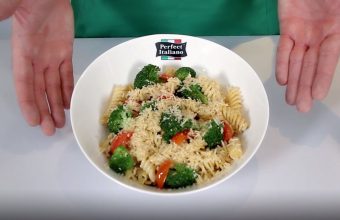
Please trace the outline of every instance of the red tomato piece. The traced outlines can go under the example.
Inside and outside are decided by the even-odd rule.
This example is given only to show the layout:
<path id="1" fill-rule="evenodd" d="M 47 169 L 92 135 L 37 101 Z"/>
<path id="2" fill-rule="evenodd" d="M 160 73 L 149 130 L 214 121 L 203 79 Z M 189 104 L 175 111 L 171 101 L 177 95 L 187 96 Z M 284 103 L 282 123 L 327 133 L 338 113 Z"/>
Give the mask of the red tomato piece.
<path id="1" fill-rule="evenodd" d="M 131 138 L 133 134 L 133 132 L 121 131 L 123 132 L 118 133 L 114 138 L 111 145 L 111 153 L 113 153 L 118 146 L 122 146 L 127 147 Z"/>
<path id="2" fill-rule="evenodd" d="M 224 141 L 228 142 L 233 136 L 234 134 L 234 132 L 232 128 L 229 124 L 230 123 L 224 122 L 223 131 L 223 137 Z"/>
<path id="3" fill-rule="evenodd" d="M 173 97 L 169 95 L 162 95 L 158 97 L 158 100 L 167 99 Z"/>
<path id="4" fill-rule="evenodd" d="M 168 80 L 169 79 L 173 77 L 173 75 L 167 73 L 163 73 L 159 75 L 159 78 L 164 81 L 167 82 Z"/>
<path id="5" fill-rule="evenodd" d="M 165 160 L 158 168 L 156 175 L 156 181 L 155 179 L 156 185 L 159 189 L 162 189 L 166 180 L 169 170 L 172 165 L 172 161 L 170 160 Z"/>
<path id="6" fill-rule="evenodd" d="M 178 144 L 178 145 L 182 143 L 189 138 L 188 137 L 189 130 L 185 130 L 183 131 L 178 133 L 171 138 L 171 139 L 174 143 Z"/>

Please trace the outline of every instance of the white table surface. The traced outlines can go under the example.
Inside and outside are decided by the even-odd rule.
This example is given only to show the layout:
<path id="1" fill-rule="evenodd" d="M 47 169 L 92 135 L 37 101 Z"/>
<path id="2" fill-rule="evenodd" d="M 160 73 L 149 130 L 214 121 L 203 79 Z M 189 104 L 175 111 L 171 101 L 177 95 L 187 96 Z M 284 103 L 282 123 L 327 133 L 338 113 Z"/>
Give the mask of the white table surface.
<path id="1" fill-rule="evenodd" d="M 265 36 L 267 37 L 206 37 L 232 50 L 248 61 L 259 75 L 268 94 L 270 106 L 270 119 L 267 134 L 257 154 L 240 172 L 227 181 L 214 188 L 195 194 L 176 197 L 167 197 L 148 195 L 129 190 L 111 181 L 96 170 L 87 160 L 78 147 L 72 132 L 68 111 L 66 126 L 51 137 L 45 137 L 38 127 L 29 127 L 21 115 L 16 101 L 11 72 L 10 41 L 5 37 L 0 40 L 0 211 L 0 216 L 45 218 L 69 216 L 91 218 L 106 217 L 111 219 L 134 218 L 145 219 L 154 217 L 154 219 L 238 219 L 268 217 L 283 218 L 309 216 L 316 219 L 323 217 L 340 217 L 340 77 L 338 68 L 328 97 L 322 102 L 316 102 L 312 111 L 306 114 L 299 113 L 292 107 L 287 105 L 284 100 L 284 88 L 276 84 L 274 72 L 275 62 L 275 53 L 278 37 Z M 74 47 L 74 75 L 76 81 L 88 64 L 104 51 L 126 40 L 127 39 L 76 39 Z"/>

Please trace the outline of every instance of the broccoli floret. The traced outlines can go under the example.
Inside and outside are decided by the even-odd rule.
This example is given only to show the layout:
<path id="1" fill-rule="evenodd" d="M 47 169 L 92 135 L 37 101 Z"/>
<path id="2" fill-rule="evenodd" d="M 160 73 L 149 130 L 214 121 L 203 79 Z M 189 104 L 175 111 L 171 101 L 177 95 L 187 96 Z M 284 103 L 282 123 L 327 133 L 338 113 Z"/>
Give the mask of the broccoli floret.
<path id="1" fill-rule="evenodd" d="M 110 115 L 108 122 L 108 124 L 107 124 L 110 131 L 110 132 L 117 133 L 121 130 L 122 130 L 127 120 L 127 119 L 132 117 L 132 113 L 131 112 L 126 106 L 120 105 L 114 109 Z"/>
<path id="2" fill-rule="evenodd" d="M 151 85 L 159 82 L 158 71 L 160 71 L 160 68 L 157 66 L 151 64 L 147 64 L 149 65 L 144 66 L 142 70 L 137 74 L 135 79 L 134 82 L 134 88 L 138 88 L 140 89 L 145 86 Z"/>
<path id="3" fill-rule="evenodd" d="M 202 129 L 201 125 L 200 124 L 197 120 L 193 120 L 192 123 L 193 121 L 192 125 L 192 129 L 195 130 L 197 130 L 198 131 Z"/>
<path id="4" fill-rule="evenodd" d="M 209 123 L 208 128 L 208 129 L 203 137 L 203 138 L 207 144 L 207 147 L 211 149 L 215 148 L 218 145 L 220 145 L 223 138 L 223 127 L 220 123 L 219 125 L 215 120 L 213 120 Z"/>
<path id="5" fill-rule="evenodd" d="M 208 104 L 208 100 L 207 98 L 202 91 L 202 87 L 198 84 L 192 84 L 187 88 L 183 88 L 183 87 L 179 89 L 176 93 L 176 95 L 181 96 L 182 96 L 185 98 L 189 98 L 200 101 L 204 104 Z"/>
<path id="6" fill-rule="evenodd" d="M 186 119 L 188 120 L 183 120 L 181 124 L 182 124 L 182 131 L 185 130 L 189 129 L 193 127 L 193 123 L 191 119 Z"/>
<path id="7" fill-rule="evenodd" d="M 128 150 L 123 146 L 118 146 L 115 150 L 109 161 L 109 165 L 111 169 L 118 173 L 123 174 L 128 170 L 133 168 L 134 166 L 134 161 Z"/>
<path id="8" fill-rule="evenodd" d="M 176 134 L 182 130 L 181 123 L 176 116 L 172 115 L 168 113 L 162 113 L 160 122 L 160 126 L 164 133 L 163 134 L 163 139 L 167 142 L 169 142 L 172 137 Z"/>
<path id="9" fill-rule="evenodd" d="M 160 122 L 160 126 L 164 133 L 163 134 L 163 139 L 167 142 L 169 143 L 170 139 L 176 134 L 183 131 L 191 128 L 193 124 L 191 119 L 186 120 L 182 119 L 181 120 L 179 119 L 175 116 L 169 113 L 162 113 Z"/>
<path id="10" fill-rule="evenodd" d="M 182 67 L 178 69 L 177 69 L 175 73 L 175 76 L 182 81 L 187 77 L 190 75 L 192 76 L 190 77 L 195 77 L 196 75 L 196 73 L 192 68 L 188 67 Z"/>
<path id="11" fill-rule="evenodd" d="M 152 101 L 145 102 L 142 106 L 141 108 L 141 112 L 148 108 L 151 108 L 153 112 L 154 111 L 157 110 L 156 104 L 156 100 L 152 100 Z"/>
<path id="12" fill-rule="evenodd" d="M 197 175 L 195 171 L 192 169 L 186 166 L 185 164 L 177 163 L 174 167 L 170 169 L 167 177 L 165 182 L 165 186 L 169 188 L 180 188 L 192 185 L 193 184 L 196 182 Z"/>

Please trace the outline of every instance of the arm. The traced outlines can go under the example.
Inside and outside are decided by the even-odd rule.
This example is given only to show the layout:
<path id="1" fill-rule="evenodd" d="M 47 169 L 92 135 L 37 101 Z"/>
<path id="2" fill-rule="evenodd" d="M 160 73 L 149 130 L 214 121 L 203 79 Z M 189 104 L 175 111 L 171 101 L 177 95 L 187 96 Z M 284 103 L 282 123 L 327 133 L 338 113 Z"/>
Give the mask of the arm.
<path id="1" fill-rule="evenodd" d="M 338 60 L 340 52 L 340 1 L 324 0 L 279 0 L 279 10 L 280 30 L 281 34 L 277 54 L 276 77 L 279 84 L 286 86 L 286 101 L 288 104 L 295 105 L 299 111 L 306 112 L 310 110 L 312 106 L 313 100 L 321 100 L 326 96 L 330 87 Z"/>

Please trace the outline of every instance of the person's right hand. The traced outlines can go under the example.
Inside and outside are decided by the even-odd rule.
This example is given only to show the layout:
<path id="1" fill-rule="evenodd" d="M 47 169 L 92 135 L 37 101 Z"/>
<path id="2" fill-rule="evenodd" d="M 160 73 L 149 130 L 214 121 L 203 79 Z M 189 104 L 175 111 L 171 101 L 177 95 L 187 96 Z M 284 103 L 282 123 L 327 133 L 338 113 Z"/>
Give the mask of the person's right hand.
<path id="1" fill-rule="evenodd" d="M 56 128 L 64 127 L 65 121 L 65 116 L 64 109 L 70 108 L 70 102 L 73 89 L 73 80 L 72 57 L 74 32 L 73 13 L 69 0 L 23 0 L 15 12 L 13 16 L 12 46 L 13 50 L 12 59 L 15 87 L 20 108 L 27 122 L 32 126 L 40 125 L 43 131 L 47 135 L 54 135 Z"/>

